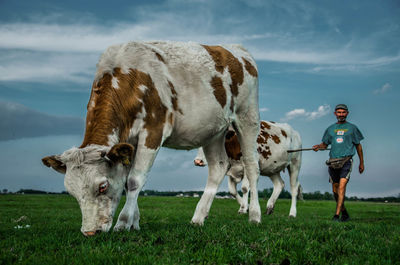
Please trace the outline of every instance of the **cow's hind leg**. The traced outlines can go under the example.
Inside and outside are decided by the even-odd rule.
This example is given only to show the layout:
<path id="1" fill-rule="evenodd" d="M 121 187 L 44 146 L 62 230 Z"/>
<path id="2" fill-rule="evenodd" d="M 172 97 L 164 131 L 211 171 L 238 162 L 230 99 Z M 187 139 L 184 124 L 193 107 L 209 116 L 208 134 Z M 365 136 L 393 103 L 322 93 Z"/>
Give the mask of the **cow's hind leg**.
<path id="1" fill-rule="evenodd" d="M 298 179 L 299 172 L 300 168 L 301 160 L 300 161 L 295 159 L 294 161 L 292 158 L 292 161 L 288 168 L 290 179 L 291 190 L 291 194 L 292 198 L 290 211 L 289 216 L 292 217 L 296 217 L 297 213 L 297 209 L 296 205 L 297 203 L 297 198 L 302 198 L 301 189 Z"/>
<path id="2" fill-rule="evenodd" d="M 238 182 L 241 182 L 239 180 L 231 176 L 229 176 L 228 181 L 228 186 L 230 194 L 235 197 L 240 207 L 238 211 L 239 214 L 243 214 L 247 213 L 248 207 L 248 196 L 247 191 L 245 188 L 246 192 L 243 190 L 243 181 L 242 183 L 242 187 L 243 197 L 239 194 L 237 190 L 237 186 Z M 248 181 L 243 179 L 247 184 L 248 187 Z"/>
<path id="3" fill-rule="evenodd" d="M 275 173 L 270 176 L 270 178 L 273 184 L 273 190 L 272 194 L 267 203 L 267 209 L 266 213 L 269 215 L 272 214 L 275 206 L 276 201 L 278 198 L 281 192 L 284 187 L 284 182 L 281 177 L 279 173 Z"/>
<path id="4" fill-rule="evenodd" d="M 195 212 L 191 221 L 193 224 L 202 225 L 204 224 L 204 220 L 208 215 L 210 208 L 219 186 L 225 175 L 227 171 L 228 167 L 228 161 L 226 153 L 224 147 L 224 135 L 222 135 L 216 139 L 215 139 L 208 145 L 203 148 L 206 158 L 208 162 L 208 169 L 209 173 L 206 186 L 203 194 L 200 200 L 197 205 Z"/>
<path id="5" fill-rule="evenodd" d="M 231 195 L 237 199 L 238 204 L 242 206 L 243 201 L 241 196 L 240 195 L 237 190 L 237 183 L 236 179 L 231 176 L 228 176 L 228 188 Z M 239 213 L 241 213 L 240 210 L 239 208 Z"/>
<path id="6" fill-rule="evenodd" d="M 261 212 L 258 197 L 257 182 L 258 184 L 259 172 L 258 156 L 257 147 L 257 138 L 259 131 L 259 127 L 258 110 L 252 109 L 247 112 L 245 116 L 240 116 L 238 120 L 234 122 L 234 126 L 237 133 L 243 156 L 244 168 L 244 173 L 247 177 L 249 181 L 250 195 L 249 221 L 259 223 L 261 222 Z M 255 113 L 250 113 L 253 111 Z"/>

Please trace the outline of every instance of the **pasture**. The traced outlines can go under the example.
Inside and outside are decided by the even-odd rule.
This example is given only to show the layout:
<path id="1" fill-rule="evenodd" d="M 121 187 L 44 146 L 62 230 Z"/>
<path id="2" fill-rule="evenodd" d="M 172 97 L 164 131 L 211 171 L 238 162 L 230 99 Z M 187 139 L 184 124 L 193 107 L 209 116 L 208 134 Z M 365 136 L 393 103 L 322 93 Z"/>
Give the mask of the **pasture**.
<path id="1" fill-rule="evenodd" d="M 153 197 L 139 197 L 139 205 L 141 212 L 141 231 L 103 233 L 90 238 L 85 237 L 80 233 L 81 217 L 79 206 L 73 197 L 66 195 L 1 195 L 0 200 L 0 264 L 282 264 L 360 264 L 400 264 L 400 205 L 362 202 L 345 202 L 352 219 L 346 223 L 333 223 L 331 219 L 335 205 L 334 201 L 298 201 L 298 215 L 296 219 L 288 218 L 290 201 L 281 199 L 277 201 L 275 211 L 272 216 L 263 215 L 261 225 L 248 224 L 248 215 L 237 215 L 238 205 L 234 199 L 215 199 L 209 217 L 203 227 L 193 226 L 189 224 L 199 198 Z M 265 211 L 266 199 L 260 199 L 261 207 Z M 121 203 L 115 220 L 123 204 Z"/>

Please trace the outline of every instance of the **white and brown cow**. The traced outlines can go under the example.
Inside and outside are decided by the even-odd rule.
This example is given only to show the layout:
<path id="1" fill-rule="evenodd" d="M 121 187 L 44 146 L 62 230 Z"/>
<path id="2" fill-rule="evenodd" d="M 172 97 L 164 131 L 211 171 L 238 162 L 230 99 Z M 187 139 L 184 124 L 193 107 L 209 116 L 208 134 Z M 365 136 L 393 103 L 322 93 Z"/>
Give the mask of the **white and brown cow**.
<path id="1" fill-rule="evenodd" d="M 238 135 L 243 154 L 246 174 L 250 183 L 251 195 L 249 221 L 260 222 L 261 214 L 256 187 L 259 173 L 257 158 L 257 135 L 259 130 L 258 93 L 258 75 L 255 61 L 241 45 L 210 46 L 193 43 L 165 42 L 133 42 L 109 47 L 102 55 L 97 65 L 97 69 L 87 109 L 85 137 L 80 147 L 65 151 L 63 154 L 42 158 L 45 165 L 65 174 L 65 188 L 78 200 L 82 213 L 82 224 L 81 231 L 86 235 L 92 235 L 99 231 L 107 231 L 111 228 L 113 216 L 125 187 L 127 191 L 127 199 L 113 230 L 122 230 L 139 229 L 139 209 L 137 203 L 137 198 L 146 181 L 148 173 L 161 146 L 178 149 L 190 149 L 204 146 L 205 155 L 209 163 L 209 174 L 204 193 L 197 206 L 191 223 L 202 225 L 208 213 L 217 190 L 228 168 L 228 159 L 224 150 L 224 139 L 229 125 L 233 124 Z"/>
<path id="2" fill-rule="evenodd" d="M 302 197 L 300 183 L 299 185 L 298 177 L 302 159 L 301 152 L 296 152 L 288 153 L 287 151 L 293 149 L 301 149 L 302 144 L 300 136 L 298 132 L 292 129 L 291 125 L 285 124 L 280 124 L 271 122 L 261 121 L 260 126 L 260 133 L 257 140 L 258 144 L 259 162 L 260 174 L 269 177 L 273 183 L 273 192 L 267 203 L 267 214 L 272 214 L 275 204 L 284 186 L 284 182 L 279 174 L 287 168 L 289 172 L 292 200 L 289 216 L 296 217 L 297 211 L 296 209 L 297 199 Z M 230 193 L 235 197 L 240 205 L 239 213 L 246 213 L 248 209 L 248 201 L 249 183 L 243 168 L 243 160 L 239 142 L 237 136 L 234 131 L 230 131 L 226 134 L 225 145 L 226 152 L 229 158 L 230 167 L 226 175 L 228 176 L 228 185 Z M 200 148 L 194 162 L 198 166 L 205 166 L 207 161 L 201 148 Z M 243 199 L 237 191 L 237 184 L 242 181 L 242 185 Z"/>

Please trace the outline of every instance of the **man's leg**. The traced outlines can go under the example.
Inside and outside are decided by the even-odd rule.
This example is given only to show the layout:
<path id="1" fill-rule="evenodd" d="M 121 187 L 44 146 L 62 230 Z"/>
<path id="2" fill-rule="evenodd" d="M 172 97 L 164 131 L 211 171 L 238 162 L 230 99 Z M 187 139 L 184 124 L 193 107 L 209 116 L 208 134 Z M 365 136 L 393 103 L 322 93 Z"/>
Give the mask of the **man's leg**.
<path id="1" fill-rule="evenodd" d="M 339 183 L 337 182 L 332 182 L 332 190 L 336 203 L 336 209 L 338 206 L 338 197 Z M 339 221 L 339 215 L 337 214 L 335 214 L 332 220 L 335 221 Z"/>
<path id="2" fill-rule="evenodd" d="M 344 203 L 346 188 L 346 187 L 348 180 L 345 178 L 341 178 L 339 183 L 338 184 L 337 197 L 337 202 L 336 215 L 339 215 L 342 210 L 345 210 L 343 206 L 343 209 L 342 207 Z"/>
<path id="3" fill-rule="evenodd" d="M 339 183 L 332 183 L 332 187 L 333 195 L 337 204 L 338 207 L 338 197 Z M 345 201 L 343 201 L 341 209 L 341 213 L 347 216 L 348 216 L 348 214 L 345 207 L 344 202 Z"/>
<path id="4" fill-rule="evenodd" d="M 341 218 L 340 220 L 344 222 L 348 221 L 350 218 L 348 213 L 344 205 L 345 197 L 346 187 L 349 181 L 352 168 L 352 159 L 350 159 L 350 160 L 346 162 L 340 172 L 340 177 L 338 189 L 338 194 L 337 205 L 336 214 L 342 213 L 341 214 Z"/>

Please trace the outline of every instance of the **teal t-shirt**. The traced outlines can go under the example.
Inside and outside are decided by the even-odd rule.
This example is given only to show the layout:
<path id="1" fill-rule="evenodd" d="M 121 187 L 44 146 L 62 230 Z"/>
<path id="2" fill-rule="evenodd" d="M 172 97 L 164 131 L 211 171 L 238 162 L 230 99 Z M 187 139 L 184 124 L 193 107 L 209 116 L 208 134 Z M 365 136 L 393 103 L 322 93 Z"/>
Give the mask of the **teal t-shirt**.
<path id="1" fill-rule="evenodd" d="M 322 143 L 323 142 L 328 145 L 331 145 L 331 149 L 329 155 L 332 158 L 339 158 L 348 156 L 352 156 L 356 153 L 355 146 L 361 143 L 359 142 L 364 139 L 362 134 L 359 129 L 355 125 L 348 122 L 344 122 L 346 123 L 340 124 L 336 123 L 329 126 L 326 130 L 322 139 Z"/>

